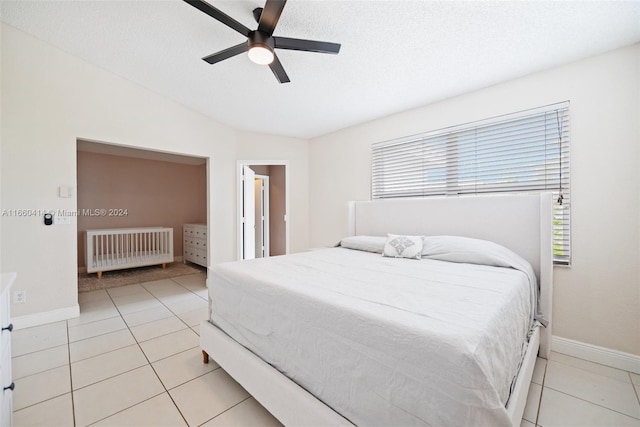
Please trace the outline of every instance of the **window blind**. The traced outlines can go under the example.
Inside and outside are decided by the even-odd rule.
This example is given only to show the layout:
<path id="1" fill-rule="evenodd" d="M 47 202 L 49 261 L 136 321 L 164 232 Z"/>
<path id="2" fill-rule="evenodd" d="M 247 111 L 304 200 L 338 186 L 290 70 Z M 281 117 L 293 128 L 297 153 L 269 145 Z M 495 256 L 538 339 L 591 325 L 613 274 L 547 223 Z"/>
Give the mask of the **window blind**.
<path id="1" fill-rule="evenodd" d="M 554 263 L 566 265 L 570 264 L 570 162 L 569 103 L 566 102 L 399 139 L 372 144 L 372 199 L 378 199 L 443 195 L 447 196 L 512 192 L 538 192 L 547 191 L 553 193 Z"/>

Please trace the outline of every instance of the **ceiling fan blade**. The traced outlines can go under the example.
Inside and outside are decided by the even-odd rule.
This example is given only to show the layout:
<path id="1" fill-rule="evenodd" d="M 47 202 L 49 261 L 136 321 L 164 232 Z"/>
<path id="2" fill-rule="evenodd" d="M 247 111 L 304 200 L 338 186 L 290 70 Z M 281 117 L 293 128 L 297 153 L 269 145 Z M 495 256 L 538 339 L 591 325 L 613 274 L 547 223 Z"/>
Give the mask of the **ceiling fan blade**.
<path id="1" fill-rule="evenodd" d="M 248 46 L 246 42 L 242 43 L 234 46 L 210 55 L 203 58 L 202 59 L 210 64 L 214 64 L 221 61 L 232 57 L 245 52 L 248 50 Z"/>
<path id="2" fill-rule="evenodd" d="M 187 3 L 224 24 L 240 33 L 245 36 L 248 36 L 250 29 L 249 29 L 241 23 L 237 21 L 218 9 L 203 0 L 183 0 Z"/>
<path id="3" fill-rule="evenodd" d="M 274 60 L 269 66 L 276 77 L 281 84 L 290 82 L 290 80 L 278 58 L 275 54 L 274 56 Z"/>
<path id="4" fill-rule="evenodd" d="M 286 3 L 286 0 L 267 0 L 261 14 L 258 27 L 258 31 L 268 34 L 270 36 L 272 35 L 279 19 L 283 9 Z"/>
<path id="5" fill-rule="evenodd" d="M 322 53 L 335 54 L 339 53 L 341 46 L 339 43 L 335 43 L 319 41 L 299 39 L 283 37 L 273 37 L 275 48 Z"/>

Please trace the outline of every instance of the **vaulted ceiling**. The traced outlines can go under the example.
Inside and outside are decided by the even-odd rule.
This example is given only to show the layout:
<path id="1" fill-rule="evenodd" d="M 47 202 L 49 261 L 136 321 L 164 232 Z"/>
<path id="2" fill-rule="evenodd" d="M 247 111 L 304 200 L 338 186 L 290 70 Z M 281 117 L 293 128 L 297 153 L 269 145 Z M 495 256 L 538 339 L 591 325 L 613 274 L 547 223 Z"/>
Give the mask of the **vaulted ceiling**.
<path id="1" fill-rule="evenodd" d="M 289 84 L 279 84 L 268 67 L 254 64 L 243 54 L 213 65 L 202 61 L 202 57 L 242 42 L 243 36 L 182 1 L 4 1 L 0 2 L 0 13 L 2 21 L 115 74 L 119 75 L 237 129 L 281 135 L 309 138 L 454 96 L 640 41 L 640 1 L 371 1 L 289 0 L 284 9 L 274 35 L 342 43 L 340 54 L 332 55 L 280 50 L 276 51 L 291 80 Z M 257 28 L 251 10 L 263 5 L 263 1 L 214 1 L 210 3 L 250 28 Z"/>

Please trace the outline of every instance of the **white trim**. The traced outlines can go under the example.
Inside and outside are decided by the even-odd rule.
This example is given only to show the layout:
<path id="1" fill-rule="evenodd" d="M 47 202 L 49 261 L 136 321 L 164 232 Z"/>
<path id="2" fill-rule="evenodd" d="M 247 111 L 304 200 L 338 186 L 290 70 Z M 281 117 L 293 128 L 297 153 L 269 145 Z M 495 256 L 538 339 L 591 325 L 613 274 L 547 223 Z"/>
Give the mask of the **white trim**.
<path id="1" fill-rule="evenodd" d="M 64 308 L 38 313 L 14 317 L 11 320 L 16 330 L 27 328 L 69 319 L 77 317 L 80 315 L 80 309 L 78 303 L 76 305 Z"/>
<path id="2" fill-rule="evenodd" d="M 552 336 L 552 350 L 556 352 L 583 359 L 615 368 L 640 374 L 640 356 L 578 341 L 573 340 L 557 336 Z"/>

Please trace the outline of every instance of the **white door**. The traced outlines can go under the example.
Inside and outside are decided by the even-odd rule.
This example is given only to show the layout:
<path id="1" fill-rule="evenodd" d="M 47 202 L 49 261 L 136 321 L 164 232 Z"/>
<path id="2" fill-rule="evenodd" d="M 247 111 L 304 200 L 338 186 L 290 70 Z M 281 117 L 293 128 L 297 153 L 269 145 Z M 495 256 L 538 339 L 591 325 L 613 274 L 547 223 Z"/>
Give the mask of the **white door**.
<path id="1" fill-rule="evenodd" d="M 265 175 L 255 175 L 255 254 L 256 258 L 268 257 L 270 253 L 269 232 L 270 225 L 269 214 L 269 176 Z"/>
<path id="2" fill-rule="evenodd" d="M 243 166 L 243 209 L 242 216 L 243 244 L 242 259 L 255 259 L 255 189 L 254 185 L 255 174 L 253 170 L 247 166 Z"/>

